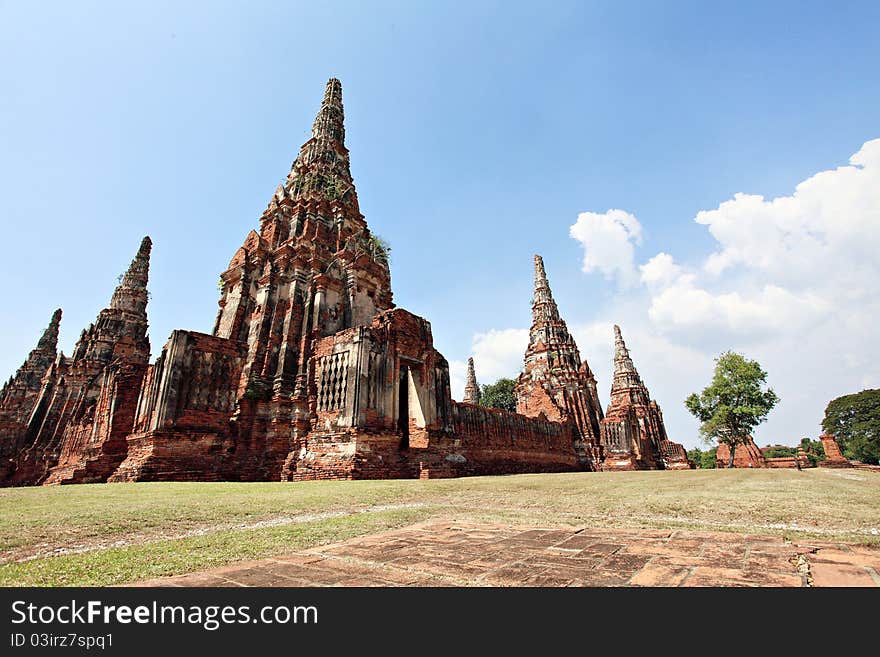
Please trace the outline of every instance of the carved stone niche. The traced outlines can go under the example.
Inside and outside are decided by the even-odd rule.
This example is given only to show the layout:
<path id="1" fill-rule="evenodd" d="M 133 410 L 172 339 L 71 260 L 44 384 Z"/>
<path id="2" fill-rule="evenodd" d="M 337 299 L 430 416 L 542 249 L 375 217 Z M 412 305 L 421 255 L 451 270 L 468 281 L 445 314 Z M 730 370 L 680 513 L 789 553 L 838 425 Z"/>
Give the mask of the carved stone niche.
<path id="1" fill-rule="evenodd" d="M 241 344 L 230 340 L 192 331 L 175 330 L 164 347 L 142 391 L 138 406 L 136 426 L 140 431 L 167 430 L 178 428 L 191 428 L 203 430 L 223 430 L 235 409 L 236 394 L 245 354 Z"/>

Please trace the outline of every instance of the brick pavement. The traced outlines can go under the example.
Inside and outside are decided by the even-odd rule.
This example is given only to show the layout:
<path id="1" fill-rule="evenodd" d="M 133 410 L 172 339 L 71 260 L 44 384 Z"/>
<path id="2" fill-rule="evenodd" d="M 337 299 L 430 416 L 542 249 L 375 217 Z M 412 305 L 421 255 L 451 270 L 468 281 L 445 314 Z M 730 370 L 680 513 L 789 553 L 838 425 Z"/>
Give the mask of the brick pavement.
<path id="1" fill-rule="evenodd" d="M 663 586 L 766 586 L 781 587 L 826 586 L 880 586 L 880 549 L 825 542 L 786 542 L 777 536 L 681 530 L 602 529 L 578 527 L 534 528 L 435 520 L 270 558 L 190 574 L 144 581 L 139 586 Z"/>

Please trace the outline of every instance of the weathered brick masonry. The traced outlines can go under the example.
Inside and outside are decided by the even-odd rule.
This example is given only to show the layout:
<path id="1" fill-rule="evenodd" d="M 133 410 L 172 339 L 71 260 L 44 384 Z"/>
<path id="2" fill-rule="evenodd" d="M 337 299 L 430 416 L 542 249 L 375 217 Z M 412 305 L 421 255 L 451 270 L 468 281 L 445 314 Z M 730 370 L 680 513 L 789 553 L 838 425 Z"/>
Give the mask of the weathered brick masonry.
<path id="1" fill-rule="evenodd" d="M 4 385 L 0 393 L 0 481 L 10 479 L 18 466 L 17 462 L 25 445 L 29 420 L 39 397 L 45 375 L 50 374 L 57 357 L 57 342 L 62 311 L 57 309 L 37 345 L 14 375 Z"/>
<path id="2" fill-rule="evenodd" d="M 614 325 L 615 348 L 614 361 L 614 376 L 611 391 L 611 402 L 601 425 L 601 438 L 605 453 L 603 470 L 668 469 L 686 469 L 691 467 L 684 449 L 681 445 L 668 440 L 661 410 L 656 401 L 652 400 L 634 365 L 619 328 Z"/>
<path id="3" fill-rule="evenodd" d="M 524 368 L 517 381 L 515 392 L 518 413 L 534 417 L 542 417 L 552 421 L 573 423 L 577 429 L 574 447 L 581 468 L 593 470 L 598 469 L 602 459 L 599 431 L 602 413 L 598 397 L 596 380 L 586 360 L 582 361 L 576 343 L 560 313 L 551 291 L 542 258 L 534 255 L 534 291 L 529 341 L 524 358 Z"/>
<path id="4" fill-rule="evenodd" d="M 484 474 L 688 466 L 683 447 L 667 440 L 659 407 L 648 396 L 616 331 L 626 362 L 615 360 L 615 380 L 608 414 L 603 416 L 593 372 L 581 357 L 552 296 L 541 257 L 535 255 L 535 290 L 530 338 L 516 390 L 517 414 L 480 407 L 473 360 L 469 361 L 465 402 L 452 401 L 447 360 L 434 348 L 430 322 L 394 306 L 386 246 L 371 233 L 360 211 L 346 148 L 341 84 L 331 79 L 308 139 L 260 218 L 259 231 L 251 230 L 221 276 L 219 308 L 212 334 L 174 330 L 154 364 L 149 364 L 146 309 L 150 240 L 146 237 L 108 306 L 82 335 L 71 358 L 56 353 L 60 309 L 29 359 L 0 392 L 0 481 L 3 485 L 146 480 L 284 480 L 448 477 Z"/>
<path id="5" fill-rule="evenodd" d="M 819 462 L 820 467 L 837 468 L 849 468 L 853 466 L 843 455 L 837 442 L 834 436 L 826 434 L 819 436 L 825 453 L 825 459 Z"/>
<path id="6" fill-rule="evenodd" d="M 137 253 L 113 294 L 109 306 L 100 312 L 95 322 L 82 332 L 70 359 L 60 354 L 42 377 L 35 401 L 27 414 L 27 425 L 11 441 L 18 447 L 10 461 L 4 483 L 16 485 L 29 484 L 105 481 L 125 455 L 125 438 L 132 428 L 134 412 L 150 353 L 146 317 L 148 271 L 151 241 L 145 237 Z M 4 403 L 3 412 L 11 410 Z"/>

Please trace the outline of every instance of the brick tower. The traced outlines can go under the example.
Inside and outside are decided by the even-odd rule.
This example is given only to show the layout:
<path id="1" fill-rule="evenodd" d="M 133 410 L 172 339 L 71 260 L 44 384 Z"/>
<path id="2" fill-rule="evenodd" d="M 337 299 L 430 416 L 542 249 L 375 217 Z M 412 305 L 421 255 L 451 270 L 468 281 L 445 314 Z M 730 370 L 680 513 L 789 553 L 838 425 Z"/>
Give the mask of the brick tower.
<path id="1" fill-rule="evenodd" d="M 49 324 L 41 336 L 35 349 L 30 352 L 26 360 L 0 391 L 0 482 L 8 477 L 14 467 L 12 459 L 22 447 L 27 425 L 31 412 L 40 392 L 43 377 L 56 360 L 59 328 L 62 312 L 59 307 L 53 314 Z"/>
<path id="2" fill-rule="evenodd" d="M 328 81 L 322 103 L 312 127 L 312 136 L 302 147 L 284 183 L 277 188 L 261 218 L 259 234 L 252 231 L 221 276 L 222 291 L 214 335 L 246 343 L 247 351 L 238 385 L 239 392 L 246 400 L 234 418 L 240 435 L 249 435 L 252 440 L 255 475 L 277 471 L 296 437 L 309 432 L 309 368 L 313 338 L 328 336 L 353 326 L 369 324 L 376 313 L 393 307 L 387 254 L 381 242 L 371 234 L 359 209 L 357 194 L 350 171 L 349 153 L 344 143 L 345 133 L 341 83 L 335 78 Z"/>
<path id="3" fill-rule="evenodd" d="M 145 236 L 138 251 L 114 292 L 108 307 L 100 311 L 95 322 L 82 332 L 70 359 L 60 356 L 44 377 L 24 437 L 24 449 L 19 453 L 16 472 L 11 476 L 13 484 L 62 483 L 81 480 L 74 477 L 74 471 L 95 459 L 103 460 L 93 478 L 84 480 L 102 481 L 124 457 L 124 437 L 131 429 L 142 378 L 150 357 L 150 344 L 147 335 L 147 288 L 151 240 Z M 105 448 L 115 453 L 108 457 L 102 452 Z M 59 470 L 50 476 L 50 471 L 57 466 Z"/>
<path id="4" fill-rule="evenodd" d="M 605 454 L 604 469 L 612 470 L 688 468 L 686 453 L 682 445 L 668 441 L 661 411 L 657 403 L 652 400 L 633 363 L 619 327 L 614 325 L 615 350 L 614 355 L 614 373 L 610 396 L 611 401 L 601 427 L 601 436 Z"/>
<path id="5" fill-rule="evenodd" d="M 519 376 L 515 390 L 518 413 L 534 417 L 542 414 L 552 421 L 573 421 L 580 435 L 574 447 L 582 466 L 592 469 L 598 468 L 599 454 L 599 427 L 603 416 L 597 393 L 596 380 L 586 360 L 582 361 L 576 344 L 558 310 L 549 285 L 541 256 L 534 255 L 534 293 L 529 343 L 525 353 L 524 370 Z"/>
<path id="6" fill-rule="evenodd" d="M 480 388 L 476 380 L 473 357 L 468 357 L 468 363 L 466 385 L 465 384 L 463 402 L 475 405 L 479 405 L 481 397 Z"/>
<path id="7" fill-rule="evenodd" d="M 351 363 L 336 355 L 324 361 L 314 352 L 317 341 L 359 326 L 369 326 L 377 314 L 393 309 L 388 258 L 384 244 L 371 234 L 360 211 L 345 140 L 342 88 L 338 79 L 330 79 L 312 127 L 311 138 L 303 144 L 285 181 L 276 189 L 260 219 L 260 232 L 250 231 L 221 276 L 219 308 L 212 335 L 175 330 L 148 375 L 128 459 L 112 480 L 168 478 L 277 480 L 292 450 L 297 451 L 311 430 L 318 412 L 344 398 Z M 334 391 L 320 398 L 321 381 Z M 344 416 L 352 422 L 355 408 L 349 408 Z M 205 451 L 213 455 L 209 460 L 198 456 Z"/>

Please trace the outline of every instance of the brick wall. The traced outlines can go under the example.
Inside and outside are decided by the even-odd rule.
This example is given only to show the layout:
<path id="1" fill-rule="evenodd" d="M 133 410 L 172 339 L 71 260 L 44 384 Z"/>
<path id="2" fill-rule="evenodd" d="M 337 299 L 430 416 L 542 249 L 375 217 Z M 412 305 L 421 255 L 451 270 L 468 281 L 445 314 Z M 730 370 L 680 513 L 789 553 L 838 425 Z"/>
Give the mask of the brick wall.
<path id="1" fill-rule="evenodd" d="M 411 428 L 409 447 L 404 446 L 400 434 L 381 429 L 373 430 L 366 428 L 310 433 L 305 443 L 285 466 L 284 480 L 338 479 L 427 478 L 510 473 L 575 471 L 580 469 L 573 446 L 577 432 L 572 424 L 555 423 L 503 411 L 452 402 L 452 432 Z"/>

